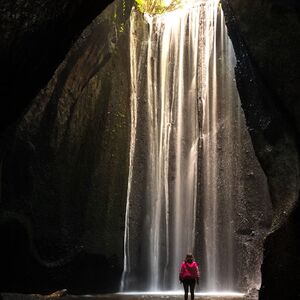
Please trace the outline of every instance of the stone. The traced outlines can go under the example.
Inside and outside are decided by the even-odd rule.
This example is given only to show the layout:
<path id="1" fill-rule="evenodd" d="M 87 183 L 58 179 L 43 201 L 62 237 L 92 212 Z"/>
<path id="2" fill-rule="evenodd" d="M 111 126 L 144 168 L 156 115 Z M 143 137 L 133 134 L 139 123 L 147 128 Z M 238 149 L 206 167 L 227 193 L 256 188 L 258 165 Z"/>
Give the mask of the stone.
<path id="1" fill-rule="evenodd" d="M 299 80 L 300 76 L 299 59 L 300 42 L 299 37 L 299 4 L 295 1 L 251 1 L 228 0 L 222 1 L 225 12 L 230 34 L 233 41 L 238 60 L 236 71 L 237 81 L 243 107 L 255 151 L 268 179 L 270 192 L 273 205 L 273 223 L 271 231 L 265 242 L 264 259 L 262 267 L 262 286 L 260 292 L 259 299 L 297 299 L 299 295 L 299 284 L 300 272 L 299 255 L 300 251 L 299 212 L 299 147 L 297 141 L 299 137 Z"/>
<path id="2" fill-rule="evenodd" d="M 9 1 L 3 0 L 0 4 L 0 14 L 1 18 L 0 35 L 0 61 L 1 65 L 0 76 L 1 86 L 0 97 L 6 101 L 1 101 L 0 108 L 0 132 L 2 132 L 17 122 L 41 88 L 45 86 L 52 76 L 55 70 L 62 61 L 74 42 L 83 30 L 112 0 L 90 0 L 88 3 L 83 0 L 72 1 L 68 0 L 59 1 L 55 0 L 51 1 L 40 0 L 36 1 L 29 0 Z"/>
<path id="3" fill-rule="evenodd" d="M 76 293 L 108 291 L 118 290 L 123 266 L 123 243 L 128 164 L 128 147 L 130 112 L 128 41 L 128 18 L 131 7 L 130 2 L 123 7 L 123 1 L 117 1 L 111 5 L 87 27 L 58 68 L 47 86 L 40 92 L 19 122 L 2 164 L 2 220 L 3 230 L 7 229 L 6 224 L 12 220 L 24 228 L 24 237 L 20 234 L 15 238 L 28 240 L 21 261 L 30 260 L 31 264 L 7 265 L 8 270 L 3 272 L 15 273 L 15 283 L 8 280 L 3 283 L 1 291 L 29 292 L 27 291 L 44 292 L 64 288 Z M 17 286 L 24 274 L 32 278 Z M 5 249 L 7 254 L 13 245 L 9 243 Z M 25 266 L 21 273 L 17 271 L 20 266 Z"/>

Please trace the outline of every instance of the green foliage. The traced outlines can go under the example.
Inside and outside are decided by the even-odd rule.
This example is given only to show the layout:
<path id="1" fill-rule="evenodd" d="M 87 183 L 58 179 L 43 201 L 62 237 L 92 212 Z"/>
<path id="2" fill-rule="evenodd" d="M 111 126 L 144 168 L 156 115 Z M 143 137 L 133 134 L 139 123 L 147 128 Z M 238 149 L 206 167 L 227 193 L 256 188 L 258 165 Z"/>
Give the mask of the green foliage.
<path id="1" fill-rule="evenodd" d="M 164 0 L 135 0 L 138 10 L 143 13 L 154 14 L 161 14 L 166 12 L 171 11 L 179 7 L 182 1 L 180 0 L 172 0 L 168 1 Z"/>

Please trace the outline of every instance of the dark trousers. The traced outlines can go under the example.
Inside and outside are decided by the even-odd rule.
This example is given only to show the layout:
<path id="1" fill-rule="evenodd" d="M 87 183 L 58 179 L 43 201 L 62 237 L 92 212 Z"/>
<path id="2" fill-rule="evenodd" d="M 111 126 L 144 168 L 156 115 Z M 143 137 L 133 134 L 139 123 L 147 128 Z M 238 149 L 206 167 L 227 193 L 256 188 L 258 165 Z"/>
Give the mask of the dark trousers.
<path id="1" fill-rule="evenodd" d="M 194 279 L 185 279 L 183 280 L 184 292 L 185 292 L 184 299 L 187 300 L 188 298 L 188 294 L 190 288 L 191 300 L 194 300 L 194 292 L 196 280 Z"/>

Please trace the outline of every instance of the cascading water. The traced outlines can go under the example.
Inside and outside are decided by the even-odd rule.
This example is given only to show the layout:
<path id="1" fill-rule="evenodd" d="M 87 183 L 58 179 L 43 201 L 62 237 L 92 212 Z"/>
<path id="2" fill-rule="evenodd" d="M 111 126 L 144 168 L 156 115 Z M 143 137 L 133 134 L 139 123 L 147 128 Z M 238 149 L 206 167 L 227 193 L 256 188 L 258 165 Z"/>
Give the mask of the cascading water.
<path id="1" fill-rule="evenodd" d="M 124 269 L 121 285 L 121 291 L 143 290 L 149 291 L 178 289 L 178 270 L 180 263 L 188 252 L 199 253 L 198 244 L 204 257 L 205 285 L 206 290 L 234 289 L 235 273 L 234 248 L 234 208 L 233 201 L 239 197 L 243 185 L 240 181 L 241 173 L 239 150 L 242 144 L 240 131 L 242 114 L 234 78 L 235 58 L 231 43 L 227 35 L 224 19 L 217 0 L 195 1 L 190 5 L 172 12 L 154 16 L 144 15 L 133 9 L 130 19 L 131 113 L 131 136 L 124 247 Z"/>
<path id="2" fill-rule="evenodd" d="M 138 225 L 146 229 L 141 233 L 146 235 L 142 240 L 144 244 L 140 253 L 141 260 L 146 271 L 147 290 L 156 290 L 164 288 L 174 288 L 177 277 L 178 262 L 188 252 L 192 251 L 194 247 L 197 180 L 198 143 L 199 139 L 198 94 L 199 75 L 197 71 L 198 67 L 199 55 L 200 14 L 204 14 L 203 6 L 199 6 L 187 11 L 178 11 L 161 16 L 147 17 L 148 27 L 137 37 L 137 31 L 141 32 L 141 17 L 139 13 L 133 12 L 131 18 L 131 26 L 132 108 L 132 134 L 130 175 L 128 187 L 128 203 L 126 222 L 125 251 L 124 284 L 129 284 L 126 288 L 137 288 L 130 285 L 130 277 L 134 275 L 134 270 L 140 262 L 132 262 L 133 240 L 130 234 L 131 228 L 136 223 L 129 221 L 132 217 L 132 211 L 130 207 L 136 205 L 133 198 L 137 197 L 134 175 L 139 172 L 145 173 L 145 189 L 141 195 L 146 205 L 146 210 L 140 212 L 144 214 L 144 220 Z M 139 140 L 147 149 L 142 167 L 135 160 L 139 153 L 136 144 Z M 145 116 L 138 121 L 140 114 Z M 141 127 L 137 122 L 143 122 Z M 144 73 L 146 75 L 142 84 Z"/>
<path id="3" fill-rule="evenodd" d="M 204 234 L 207 290 L 216 290 L 220 289 L 231 290 L 235 289 L 234 262 L 234 229 L 233 202 L 240 197 L 241 188 L 244 184 L 241 180 L 241 164 L 239 152 L 241 145 L 241 109 L 239 103 L 239 98 L 234 78 L 234 67 L 236 63 L 233 47 L 227 33 L 223 13 L 214 11 L 211 20 L 213 24 L 210 29 L 214 32 L 206 35 L 211 46 L 206 49 L 210 52 L 206 55 L 207 75 L 208 81 L 203 99 L 202 154 L 202 196 L 201 194 L 203 212 Z"/>

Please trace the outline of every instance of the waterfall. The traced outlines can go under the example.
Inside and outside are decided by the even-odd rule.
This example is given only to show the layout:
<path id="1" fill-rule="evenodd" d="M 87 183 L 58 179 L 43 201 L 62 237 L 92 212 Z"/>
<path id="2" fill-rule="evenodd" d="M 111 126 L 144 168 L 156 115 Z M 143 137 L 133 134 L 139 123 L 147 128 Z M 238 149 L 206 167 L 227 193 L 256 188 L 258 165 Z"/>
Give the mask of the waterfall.
<path id="1" fill-rule="evenodd" d="M 241 145 L 241 110 L 235 81 L 234 68 L 236 64 L 234 51 L 230 40 L 228 36 L 222 11 L 218 13 L 214 12 L 211 21 L 214 25 L 209 28 L 214 32 L 205 34 L 211 46 L 206 49 L 210 52 L 206 55 L 207 75 L 208 79 L 203 101 L 202 146 L 203 144 L 202 155 L 202 201 L 206 266 L 206 275 L 207 289 L 216 291 L 220 289 L 233 290 L 235 286 L 234 281 L 234 213 L 234 201 L 239 199 L 241 186 L 245 183 L 241 182 L 241 164 L 239 152 Z"/>
<path id="2" fill-rule="evenodd" d="M 133 8 L 130 19 L 131 115 L 131 135 L 124 245 L 124 269 L 121 282 L 121 291 L 143 290 L 141 291 L 174 290 L 179 289 L 178 278 L 179 265 L 188 252 L 199 253 L 199 246 L 205 271 L 205 290 L 235 289 L 234 208 L 233 202 L 241 193 L 239 148 L 242 142 L 240 131 L 242 113 L 234 78 L 235 57 L 231 43 L 228 37 L 223 15 L 218 0 L 195 1 L 189 5 L 175 11 L 155 16 L 143 15 Z"/>

